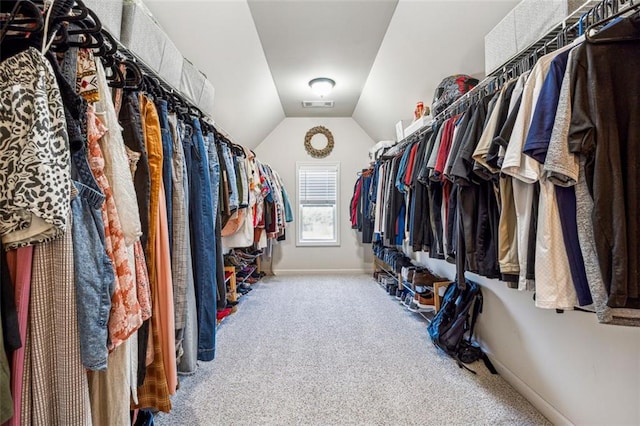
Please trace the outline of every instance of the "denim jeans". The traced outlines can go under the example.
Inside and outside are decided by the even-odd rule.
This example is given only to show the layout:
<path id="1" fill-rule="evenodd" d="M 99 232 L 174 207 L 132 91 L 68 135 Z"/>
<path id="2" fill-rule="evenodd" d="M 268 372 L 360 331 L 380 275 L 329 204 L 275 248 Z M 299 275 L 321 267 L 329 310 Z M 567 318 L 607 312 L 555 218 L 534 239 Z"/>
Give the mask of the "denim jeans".
<path id="1" fill-rule="evenodd" d="M 190 375 L 196 373 L 198 352 L 198 328 L 197 321 L 198 315 L 195 309 L 186 309 L 185 326 L 183 330 L 177 331 L 177 341 L 181 343 L 183 354 L 178 361 L 178 373 L 182 375 Z M 186 292 L 187 306 L 193 307 L 197 306 L 195 292 L 193 275 L 191 247 L 191 240 L 188 228 L 185 238 L 186 242 L 185 250 L 189 267 L 186 276 Z M 189 182 L 187 166 L 183 156 L 182 169 L 184 177 L 182 181 L 184 192 L 187 196 L 185 198 L 185 206 L 187 214 L 186 225 L 189 226 L 189 220 L 188 213 L 190 208 L 189 203 Z M 181 143 L 186 139 L 191 137 L 191 127 L 186 127 L 183 122 L 179 122 L 178 126 L 179 138 Z M 188 129 L 189 133 L 185 133 Z"/>
<path id="2" fill-rule="evenodd" d="M 221 241 L 221 219 L 219 210 L 220 182 L 220 166 L 218 152 L 214 134 L 211 133 L 205 136 L 205 144 L 208 154 L 208 159 L 211 183 L 211 191 L 213 207 L 213 213 L 216 244 L 216 270 L 217 292 L 218 296 L 217 301 L 217 305 L 219 309 L 224 309 L 227 303 L 226 296 L 226 284 L 224 278 L 224 262 Z"/>
<path id="3" fill-rule="evenodd" d="M 61 68 L 62 74 L 69 84 L 75 85 L 77 77 L 78 53 L 78 47 L 70 47 L 65 53 L 62 62 L 60 66 Z M 69 29 L 77 29 L 78 27 L 74 24 L 70 24 Z M 76 41 L 77 36 L 70 36 L 69 41 Z"/>
<path id="4" fill-rule="evenodd" d="M 73 182 L 79 194 L 71 201 L 73 220 L 72 228 L 74 255 L 74 267 L 81 355 L 83 364 L 89 370 L 103 370 L 107 368 L 108 319 L 111 306 L 111 296 L 115 288 L 115 277 L 112 263 L 105 250 L 104 243 L 105 236 L 101 208 L 104 201 L 104 195 L 94 189 L 79 182 Z"/>
<path id="5" fill-rule="evenodd" d="M 202 361 L 211 361 L 215 356 L 216 310 L 216 243 L 210 239 L 215 236 L 213 203 L 211 195 L 212 191 L 207 154 L 199 120 L 194 118 L 183 140 L 189 183 L 189 213 L 190 221 L 192 254 L 198 323 L 198 359 Z"/>
<path id="6" fill-rule="evenodd" d="M 226 143 L 222 143 L 221 148 L 226 166 L 228 183 L 229 197 L 229 207 L 231 211 L 236 210 L 239 206 L 239 202 L 235 166 L 231 151 L 229 147 Z"/>
<path id="7" fill-rule="evenodd" d="M 170 250 L 173 254 L 173 209 L 172 204 L 173 194 L 172 171 L 173 141 L 168 120 L 168 110 L 167 101 L 161 99 L 156 101 L 156 105 L 161 129 L 163 152 L 163 166 L 162 171 L 166 202 L 169 242 Z"/>
<path id="8" fill-rule="evenodd" d="M 210 133 L 204 138 L 206 148 L 208 155 L 209 172 L 211 185 L 211 193 L 214 215 L 214 224 L 217 219 L 217 215 L 214 213 L 218 211 L 219 205 L 220 179 L 220 167 L 218 153 L 216 148 L 214 135 Z"/>

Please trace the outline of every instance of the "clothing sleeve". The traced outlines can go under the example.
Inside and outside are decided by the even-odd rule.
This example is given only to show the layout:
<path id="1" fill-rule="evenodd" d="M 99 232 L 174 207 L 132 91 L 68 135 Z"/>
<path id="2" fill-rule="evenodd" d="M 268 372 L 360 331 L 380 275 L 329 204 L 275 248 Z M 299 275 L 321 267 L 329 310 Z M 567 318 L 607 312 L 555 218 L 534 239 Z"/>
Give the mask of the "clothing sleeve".
<path id="1" fill-rule="evenodd" d="M 523 153 L 543 164 L 546 158 L 553 129 L 566 65 L 566 59 L 563 53 L 552 62 L 550 70 L 545 79 L 536 105 L 525 144 L 523 149 Z"/>
<path id="2" fill-rule="evenodd" d="M 465 135 L 465 139 L 461 142 L 461 146 L 457 156 L 453 162 L 451 170 L 451 176 L 455 182 L 461 185 L 467 185 L 471 182 L 472 178 L 473 163 L 472 156 L 483 129 L 486 116 L 486 104 L 481 101 L 478 105 L 469 124 L 469 128 Z"/>
<path id="3" fill-rule="evenodd" d="M 439 133 L 439 129 L 434 127 L 433 133 L 431 135 L 427 143 L 428 143 L 424 151 L 424 155 L 422 159 L 421 167 L 419 173 L 417 177 L 418 181 L 425 185 L 427 185 L 429 181 L 429 172 L 428 163 L 432 152 L 434 148 L 435 142 L 437 138 Z"/>
<path id="4" fill-rule="evenodd" d="M 412 182 L 413 171 L 415 166 L 416 155 L 419 145 L 420 144 L 416 143 L 412 146 L 410 154 L 407 167 L 405 172 L 404 181 L 405 187 L 410 187 Z"/>
<path id="5" fill-rule="evenodd" d="M 533 111 L 532 111 L 536 104 L 540 88 L 538 87 L 543 83 L 544 73 L 542 59 L 538 62 L 531 73 L 524 87 L 523 96 L 506 152 L 502 168 L 502 172 L 520 180 L 526 183 L 534 183 L 540 178 L 538 173 L 539 163 L 521 153 L 524 146 L 528 133 Z"/>
<path id="6" fill-rule="evenodd" d="M 566 69 L 562 84 L 560 91 L 557 109 L 544 168 L 549 180 L 558 186 L 572 186 L 577 184 L 579 175 L 579 155 L 569 151 L 568 136 L 572 118 L 571 96 L 572 66 L 570 61 Z"/>
<path id="7" fill-rule="evenodd" d="M 476 168 L 483 167 L 490 171 L 492 173 L 496 173 L 500 171 L 492 167 L 487 163 L 486 159 L 491 143 L 496 132 L 500 115 L 501 115 L 502 101 L 505 90 L 504 88 L 499 94 L 495 96 L 491 103 L 490 110 L 486 125 L 482 133 L 478 143 L 473 153 L 472 157 L 477 164 Z M 480 170 L 480 176 L 485 176 L 487 175 Z"/>
<path id="8" fill-rule="evenodd" d="M 454 162 L 460 150 L 461 145 L 469 128 L 469 123 L 472 116 L 474 110 L 474 106 L 472 104 L 467 111 L 463 115 L 460 119 L 457 126 L 456 131 L 454 135 L 454 139 L 447 161 L 445 165 L 444 172 L 445 176 L 450 179 L 451 170 Z"/>
<path id="9" fill-rule="evenodd" d="M 411 146 L 407 146 L 401 156 L 397 173 L 395 176 L 395 185 L 398 190 L 403 193 L 405 192 L 405 188 L 403 180 L 404 175 L 407 165 L 411 149 Z"/>
<path id="10" fill-rule="evenodd" d="M 427 169 L 429 169 L 429 176 L 434 168 L 435 168 L 440 147 L 443 136 L 444 130 L 446 125 L 444 123 L 439 130 L 435 140 L 434 141 L 433 149 L 431 150 L 429 158 L 427 164 Z"/>

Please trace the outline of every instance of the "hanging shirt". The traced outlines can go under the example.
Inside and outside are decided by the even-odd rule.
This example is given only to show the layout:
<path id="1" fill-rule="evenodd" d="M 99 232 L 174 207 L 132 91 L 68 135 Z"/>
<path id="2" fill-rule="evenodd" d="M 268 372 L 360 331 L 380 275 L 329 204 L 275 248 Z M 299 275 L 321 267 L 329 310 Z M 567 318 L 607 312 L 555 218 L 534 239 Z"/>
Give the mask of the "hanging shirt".
<path id="1" fill-rule="evenodd" d="M 520 275 L 518 288 L 523 291 L 531 286 L 527 279 L 527 272 L 531 260 L 529 253 L 530 246 L 535 247 L 535 245 L 529 243 L 532 226 L 534 207 L 534 188 L 531 184 L 537 181 L 541 174 L 541 165 L 532 158 L 523 154 L 522 151 L 528 134 L 532 116 L 543 84 L 552 60 L 560 53 L 570 47 L 565 48 L 554 52 L 539 59 L 528 77 L 523 90 L 521 103 L 502 166 L 502 172 L 514 177 L 513 186 L 514 201 L 517 218 L 518 250 Z M 565 249 L 561 250 L 565 259 L 560 261 L 563 265 L 567 263 Z M 549 306 L 553 303 L 540 303 Z M 549 206 L 556 205 L 555 200 Z M 557 218 L 557 212 L 553 215 Z"/>
<path id="2" fill-rule="evenodd" d="M 558 160 L 547 155 L 555 120 L 563 120 L 556 113 L 562 84 L 570 51 L 568 50 L 559 54 L 551 63 L 549 72 L 545 80 L 532 120 L 529 133 L 523 151 L 527 155 L 542 163 L 547 159 L 551 162 Z M 575 190 L 572 188 L 554 187 L 561 229 L 572 279 L 580 306 L 590 305 L 592 301 L 585 272 L 584 263 L 577 234 Z M 547 184 L 552 184 L 546 174 L 540 177 Z M 541 209 L 540 214 L 544 214 Z"/>
<path id="3" fill-rule="evenodd" d="M 579 153 L 587 158 L 585 169 L 587 184 L 593 196 L 593 228 L 601 271 L 606 287 L 609 291 L 608 306 L 618 308 L 640 308 L 640 198 L 640 151 L 637 143 L 640 139 L 640 105 L 637 95 L 640 91 L 640 80 L 637 73 L 640 68 L 640 16 L 636 14 L 597 34 L 594 38 L 605 37 L 611 40 L 606 43 L 595 43 L 587 42 L 577 48 L 572 79 L 572 117 L 569 135 L 570 152 Z"/>
<path id="4" fill-rule="evenodd" d="M 0 63 L 0 127 L 1 131 L 0 158 L 0 234 L 6 248 L 47 241 L 58 236 L 67 229 L 67 220 L 70 207 L 70 162 L 67 130 L 60 91 L 50 64 L 36 49 L 29 49 L 8 58 Z"/>

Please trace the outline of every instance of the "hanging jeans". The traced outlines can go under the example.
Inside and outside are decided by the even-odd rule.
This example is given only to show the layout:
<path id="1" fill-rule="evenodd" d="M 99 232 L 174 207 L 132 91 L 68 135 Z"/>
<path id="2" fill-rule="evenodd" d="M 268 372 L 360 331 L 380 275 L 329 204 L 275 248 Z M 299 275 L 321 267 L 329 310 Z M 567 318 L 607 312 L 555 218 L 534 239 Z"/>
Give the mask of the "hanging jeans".
<path id="1" fill-rule="evenodd" d="M 73 219 L 72 234 L 73 238 L 74 272 L 78 313 L 79 334 L 82 363 L 88 370 L 103 370 L 107 368 L 108 319 L 111 307 L 111 299 L 115 286 L 115 278 L 114 267 L 105 249 L 104 223 L 101 209 L 105 198 L 92 173 L 87 160 L 87 146 L 82 144 L 72 155 L 72 174 L 76 180 L 74 185 L 78 195 L 71 200 L 71 207 Z"/>
<path id="2" fill-rule="evenodd" d="M 165 192 L 169 239 L 169 244 L 171 253 L 173 256 L 173 206 L 172 208 L 173 196 L 172 167 L 173 149 L 173 140 L 169 126 L 168 115 L 168 108 L 167 101 L 161 99 L 156 102 L 157 111 L 161 129 L 162 144 L 163 152 L 163 164 L 162 171 L 164 188 Z"/>
<path id="3" fill-rule="evenodd" d="M 215 356 L 216 310 L 216 243 L 210 239 L 215 238 L 213 205 L 211 196 L 212 192 L 207 155 L 199 120 L 194 118 L 191 125 L 187 129 L 186 136 L 183 140 L 185 159 L 189 176 L 189 196 L 191 240 L 197 315 L 198 319 L 198 359 L 202 361 L 211 361 Z"/>
<path id="4" fill-rule="evenodd" d="M 206 150 L 208 154 L 208 162 L 211 185 L 211 195 L 213 207 L 213 214 L 216 243 L 216 266 L 217 296 L 217 305 L 220 310 L 226 308 L 226 284 L 224 278 L 224 262 L 222 254 L 221 239 L 221 218 L 218 210 L 219 206 L 220 182 L 220 166 L 218 153 L 214 134 L 208 133 L 204 139 Z"/>
<path id="5" fill-rule="evenodd" d="M 111 297 L 115 284 L 115 277 L 112 262 L 105 250 L 104 243 L 105 235 L 101 207 L 104 201 L 104 195 L 92 188 L 79 182 L 73 182 L 79 194 L 71 201 L 73 220 L 72 232 L 73 236 L 74 266 L 79 329 L 80 345 L 83 366 L 91 370 L 102 370 L 107 368 L 108 319 L 111 306 Z"/>
<path id="6" fill-rule="evenodd" d="M 227 176 L 229 188 L 229 207 L 232 212 L 238 208 L 239 204 L 239 198 L 238 189 L 237 185 L 236 178 L 235 166 L 231 151 L 229 147 L 226 143 L 222 143 L 221 148 L 226 167 L 227 172 Z"/>

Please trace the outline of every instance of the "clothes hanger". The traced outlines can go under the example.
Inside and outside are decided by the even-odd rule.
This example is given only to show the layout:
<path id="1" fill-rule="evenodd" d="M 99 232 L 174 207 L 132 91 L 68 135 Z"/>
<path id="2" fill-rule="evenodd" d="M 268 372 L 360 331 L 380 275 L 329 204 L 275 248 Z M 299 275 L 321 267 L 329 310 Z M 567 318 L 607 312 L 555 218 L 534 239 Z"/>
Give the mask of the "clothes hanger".
<path id="1" fill-rule="evenodd" d="M 640 20 L 640 16 L 636 13 L 640 11 L 640 2 L 628 7 L 620 11 L 589 26 L 585 32 L 585 37 L 588 43 L 597 44 L 640 40 L 640 32 L 634 34 L 610 37 L 602 36 L 604 37 L 598 37 L 598 32 L 595 27 L 600 27 L 620 17 L 625 16 L 629 13 L 632 14 L 626 18 L 629 19 L 636 19 Z"/>
<path id="2" fill-rule="evenodd" d="M 118 46 L 117 42 L 113 36 L 107 31 L 101 31 L 101 35 L 103 38 L 103 44 L 93 55 L 101 57 L 108 56 L 113 56 L 118 50 Z"/>
<path id="3" fill-rule="evenodd" d="M 75 27 L 67 30 L 67 35 L 81 35 L 83 39 L 79 42 L 67 42 L 70 46 L 94 49 L 100 49 L 104 44 L 104 37 L 102 31 L 102 26 L 101 22 L 95 13 L 89 9 L 86 10 L 88 14 L 86 19 L 75 21 Z"/>
<path id="4" fill-rule="evenodd" d="M 18 0 L 14 5 L 8 17 L 3 24 L 0 30 L 0 44 L 8 34 L 11 31 L 17 32 L 21 38 L 28 38 L 31 34 L 40 32 L 44 26 L 44 22 L 39 8 L 33 3 L 27 0 Z"/>
<path id="5" fill-rule="evenodd" d="M 124 59 L 119 62 L 119 64 L 124 66 L 123 76 L 124 74 L 124 84 L 123 88 L 130 90 L 141 90 L 144 84 L 144 76 L 138 64 L 133 61 L 129 59 Z"/>
<path id="6" fill-rule="evenodd" d="M 102 29 L 102 25 L 100 20 L 96 14 L 90 9 L 85 6 L 80 0 L 76 0 L 76 4 L 72 10 L 76 10 L 76 7 L 80 9 L 79 15 L 70 15 L 68 18 L 64 17 L 58 18 L 63 22 L 77 22 L 81 28 L 80 30 L 69 31 L 69 35 L 82 34 L 92 34 L 99 33 Z"/>
<path id="7" fill-rule="evenodd" d="M 60 24 L 66 22 L 68 23 L 73 22 L 77 22 L 85 20 L 89 14 L 89 10 L 88 9 L 81 0 L 57 0 L 52 7 L 57 8 L 52 11 L 52 24 Z M 43 4 L 44 2 L 41 1 L 37 3 Z"/>
<path id="8" fill-rule="evenodd" d="M 120 68 L 119 63 L 114 60 L 108 67 L 105 67 L 105 72 L 110 69 L 111 74 L 106 76 L 108 82 L 108 86 L 114 88 L 122 89 L 126 88 L 126 82 L 125 84 L 126 79 L 123 72 Z"/>
<path id="9" fill-rule="evenodd" d="M 52 49 L 59 52 L 68 50 L 69 47 L 87 48 L 96 50 L 95 55 L 100 56 L 104 50 L 105 38 L 107 37 L 103 31 L 101 22 L 95 13 L 89 9 L 79 0 L 72 6 L 69 13 L 65 16 L 57 16 L 52 19 L 53 25 L 57 25 L 60 27 L 56 33 L 56 38 L 53 43 Z M 110 37 L 111 46 L 118 45 L 112 37 Z"/>

